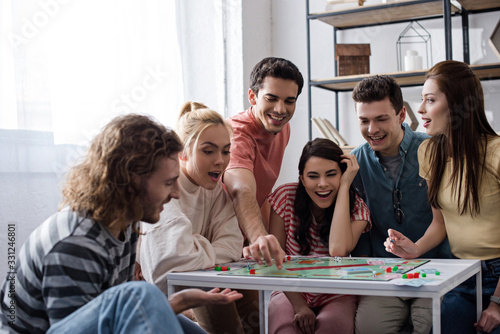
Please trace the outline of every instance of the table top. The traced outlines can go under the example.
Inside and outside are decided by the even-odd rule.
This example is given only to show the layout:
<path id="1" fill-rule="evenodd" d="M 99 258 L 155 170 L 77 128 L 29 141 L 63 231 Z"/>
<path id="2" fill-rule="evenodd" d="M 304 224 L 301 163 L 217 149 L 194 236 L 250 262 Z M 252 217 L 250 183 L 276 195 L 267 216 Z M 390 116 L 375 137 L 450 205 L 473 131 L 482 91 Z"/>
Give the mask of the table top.
<path id="1" fill-rule="evenodd" d="M 395 280 L 383 281 L 336 279 L 294 278 L 247 276 L 218 275 L 219 271 L 211 270 L 203 270 L 187 272 L 168 273 L 168 285 L 173 286 L 214 287 L 237 289 L 264 290 L 296 291 L 305 292 L 364 295 L 370 295 L 430 298 L 443 295 L 470 277 L 481 271 L 480 260 L 444 259 L 431 259 L 427 263 L 409 272 L 419 272 L 425 269 L 435 269 L 440 272 L 440 276 L 428 275 L 426 284 L 416 287 L 395 284 Z"/>

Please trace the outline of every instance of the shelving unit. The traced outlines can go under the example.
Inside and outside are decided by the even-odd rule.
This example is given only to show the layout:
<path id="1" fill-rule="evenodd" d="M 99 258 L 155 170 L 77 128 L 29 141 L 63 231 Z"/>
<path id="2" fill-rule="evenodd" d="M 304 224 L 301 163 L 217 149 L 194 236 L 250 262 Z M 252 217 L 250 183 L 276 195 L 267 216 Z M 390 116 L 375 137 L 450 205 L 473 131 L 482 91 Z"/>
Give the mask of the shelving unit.
<path id="1" fill-rule="evenodd" d="M 350 76 L 337 77 L 332 79 L 318 80 L 312 80 L 311 85 L 333 91 L 343 92 L 353 90 L 357 83 L 368 75 L 354 75 Z M 383 74 L 392 76 L 401 87 L 408 87 L 422 85 L 424 84 L 426 70 L 421 71 L 398 72 L 386 73 Z M 487 80 L 500 78 L 500 64 L 494 63 L 495 64 L 474 65 L 470 66 L 481 80 Z"/>
<path id="2" fill-rule="evenodd" d="M 500 0 L 457 0 L 461 5 L 465 9 L 470 12 L 478 12 L 495 10 L 499 10 L 500 8 Z"/>
<path id="3" fill-rule="evenodd" d="M 469 45 L 469 14 L 474 14 L 487 12 L 500 10 L 500 0 L 456 0 L 461 4 L 462 8 L 461 14 L 462 18 L 462 30 L 464 50 L 463 53 L 463 61 L 470 64 Z"/>
<path id="4" fill-rule="evenodd" d="M 469 63 L 469 56 L 468 18 L 469 14 L 491 11 L 500 9 L 500 0 L 458 0 L 463 9 L 460 9 L 450 3 L 450 0 L 401 0 L 393 2 L 318 13 L 309 13 L 309 0 L 306 0 L 307 12 L 307 37 L 308 59 L 308 92 L 309 96 L 308 113 L 309 120 L 312 116 L 312 104 L 311 91 L 313 87 L 329 90 L 335 92 L 335 116 L 337 130 L 339 126 L 339 116 L 338 93 L 352 90 L 360 80 L 372 74 L 347 76 L 337 76 L 325 79 L 311 79 L 311 59 L 310 20 L 318 20 L 333 27 L 333 40 L 334 50 L 337 43 L 337 34 L 339 30 L 359 28 L 378 25 L 383 25 L 407 22 L 414 20 L 443 19 L 446 59 L 453 59 L 451 36 L 451 16 L 461 14 L 464 45 L 464 61 Z M 400 86 L 405 87 L 423 85 L 426 71 L 418 71 L 383 73 L 394 77 Z M 500 79 L 500 63 L 493 64 L 473 65 L 472 68 L 481 80 Z M 312 138 L 312 125 L 309 121 L 309 138 Z M 337 67 L 334 60 L 335 76 Z"/>
<path id="5" fill-rule="evenodd" d="M 321 13 L 311 14 L 308 19 L 318 19 L 338 29 L 366 27 L 366 26 L 384 24 L 402 22 L 406 22 L 410 20 L 425 19 L 439 17 L 443 16 L 443 5 L 441 0 L 399 0 L 401 1 L 392 2 L 384 4 L 368 5 L 345 10 L 332 11 Z M 455 13 L 459 11 L 455 6 L 451 6 L 451 11 Z"/>

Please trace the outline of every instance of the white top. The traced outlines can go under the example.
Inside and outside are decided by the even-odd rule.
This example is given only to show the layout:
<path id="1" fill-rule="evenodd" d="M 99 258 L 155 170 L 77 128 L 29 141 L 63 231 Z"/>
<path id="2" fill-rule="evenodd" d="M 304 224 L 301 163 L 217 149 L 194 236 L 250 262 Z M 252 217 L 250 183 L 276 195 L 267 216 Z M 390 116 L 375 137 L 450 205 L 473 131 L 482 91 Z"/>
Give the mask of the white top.
<path id="1" fill-rule="evenodd" d="M 180 199 L 171 201 L 165 205 L 160 217 L 160 221 L 155 224 L 142 223 L 141 229 L 143 233 L 139 255 L 139 260 L 144 278 L 149 282 L 156 284 L 163 292 L 167 294 L 167 273 L 172 271 L 181 272 L 201 269 L 213 266 L 217 264 L 233 261 L 241 258 L 243 243 L 243 236 L 238 224 L 231 199 L 220 183 L 211 191 L 194 184 L 181 172 L 179 179 L 180 191 Z"/>

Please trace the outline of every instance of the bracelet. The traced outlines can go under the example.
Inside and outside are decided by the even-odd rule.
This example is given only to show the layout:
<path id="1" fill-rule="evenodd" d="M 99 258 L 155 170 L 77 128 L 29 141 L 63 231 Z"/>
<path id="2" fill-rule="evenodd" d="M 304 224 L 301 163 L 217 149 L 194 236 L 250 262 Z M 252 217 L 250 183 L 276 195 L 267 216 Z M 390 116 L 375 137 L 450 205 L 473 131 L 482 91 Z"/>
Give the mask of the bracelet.
<path id="1" fill-rule="evenodd" d="M 490 297 L 490 301 L 495 303 L 499 305 L 500 305 L 500 297 L 499 297 L 492 295 Z"/>

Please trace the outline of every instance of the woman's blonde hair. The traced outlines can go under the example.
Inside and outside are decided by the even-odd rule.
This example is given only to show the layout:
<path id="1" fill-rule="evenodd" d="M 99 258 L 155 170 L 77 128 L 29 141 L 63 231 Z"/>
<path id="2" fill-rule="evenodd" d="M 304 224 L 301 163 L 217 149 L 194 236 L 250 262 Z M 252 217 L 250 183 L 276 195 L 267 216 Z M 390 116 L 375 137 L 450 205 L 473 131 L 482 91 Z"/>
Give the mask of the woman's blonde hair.
<path id="1" fill-rule="evenodd" d="M 194 149 L 197 146 L 199 138 L 202 132 L 207 128 L 214 125 L 223 125 L 227 130 L 231 138 L 232 137 L 233 131 L 232 126 L 222 118 L 220 114 L 215 111 L 210 109 L 205 105 L 198 102 L 188 101 L 182 106 L 177 125 L 176 131 L 179 136 L 184 147 L 182 154 L 184 157 L 192 155 L 194 159 L 196 154 Z"/>

